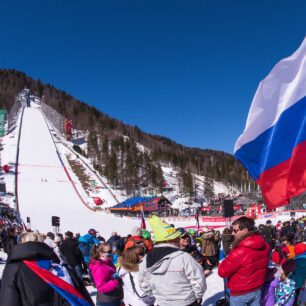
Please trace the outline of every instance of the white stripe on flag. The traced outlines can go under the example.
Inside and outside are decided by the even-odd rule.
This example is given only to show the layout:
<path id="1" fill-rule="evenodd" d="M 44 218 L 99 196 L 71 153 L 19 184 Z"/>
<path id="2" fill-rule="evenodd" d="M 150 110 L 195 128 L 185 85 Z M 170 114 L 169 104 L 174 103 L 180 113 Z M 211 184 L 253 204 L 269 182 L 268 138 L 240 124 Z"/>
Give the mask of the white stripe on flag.
<path id="1" fill-rule="evenodd" d="M 252 102 L 243 134 L 238 139 L 235 144 L 234 153 L 245 144 L 255 139 L 261 134 L 276 123 L 283 112 L 302 98 L 306 96 L 306 38 L 305 38 L 298 50 L 289 57 L 282 60 L 278 63 L 276 65 L 265 79 L 261 81 Z"/>

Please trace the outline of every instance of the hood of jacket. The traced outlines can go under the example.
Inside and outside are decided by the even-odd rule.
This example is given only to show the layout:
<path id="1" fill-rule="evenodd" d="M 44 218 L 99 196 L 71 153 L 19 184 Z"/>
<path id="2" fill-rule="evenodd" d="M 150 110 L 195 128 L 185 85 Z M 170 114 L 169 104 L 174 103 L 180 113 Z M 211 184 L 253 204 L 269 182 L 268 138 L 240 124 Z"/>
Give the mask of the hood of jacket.
<path id="1" fill-rule="evenodd" d="M 249 232 L 244 236 L 237 240 L 233 242 L 233 248 L 240 247 L 244 247 L 256 250 L 260 250 L 265 248 L 266 247 L 266 243 L 263 237 L 256 232 Z"/>
<path id="2" fill-rule="evenodd" d="M 171 260 L 178 256 L 180 256 L 185 253 L 184 252 L 180 250 L 177 246 L 169 244 L 161 244 L 159 245 L 154 247 L 152 251 L 146 255 L 146 266 L 149 272 L 155 274 L 162 274 L 166 272 L 167 271 L 170 264 Z"/>
<path id="3" fill-rule="evenodd" d="M 84 235 L 79 237 L 79 242 L 87 243 L 92 239 L 93 239 L 94 236 L 88 233 Z"/>
<path id="4" fill-rule="evenodd" d="M 57 245 L 56 244 L 53 239 L 49 238 L 51 237 L 46 237 L 46 240 L 45 238 L 44 243 L 48 245 L 50 247 L 54 249 Z"/>
<path id="5" fill-rule="evenodd" d="M 40 242 L 25 242 L 27 243 L 19 244 L 15 245 L 12 249 L 11 252 L 8 257 L 7 263 L 10 263 L 18 261 L 27 260 L 48 259 L 53 261 L 54 262 L 59 263 L 59 260 L 57 256 L 54 252 L 49 246 L 44 243 Z"/>
<path id="6" fill-rule="evenodd" d="M 127 261 L 123 259 L 124 258 L 120 256 L 118 259 L 118 263 L 120 267 L 124 268 L 126 271 L 131 272 L 135 272 L 139 271 L 139 264 L 136 264 L 128 262 Z"/>

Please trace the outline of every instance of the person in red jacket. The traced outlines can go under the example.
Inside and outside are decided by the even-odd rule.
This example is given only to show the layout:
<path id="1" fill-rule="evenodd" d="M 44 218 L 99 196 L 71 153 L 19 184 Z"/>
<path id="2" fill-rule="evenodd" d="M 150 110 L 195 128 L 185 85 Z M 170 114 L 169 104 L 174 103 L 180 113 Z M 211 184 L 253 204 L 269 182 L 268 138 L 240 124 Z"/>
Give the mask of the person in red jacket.
<path id="1" fill-rule="evenodd" d="M 237 306 L 243 305 L 256 306 L 260 305 L 261 292 L 261 288 L 264 284 L 268 267 L 270 249 L 269 245 L 265 242 L 264 238 L 255 231 L 255 224 L 254 220 L 246 217 L 241 217 L 232 223 L 235 240 L 232 249 L 224 260 L 219 264 L 218 271 L 219 276 L 223 278 L 228 278 L 228 282 L 227 285 L 230 290 L 230 305 Z"/>

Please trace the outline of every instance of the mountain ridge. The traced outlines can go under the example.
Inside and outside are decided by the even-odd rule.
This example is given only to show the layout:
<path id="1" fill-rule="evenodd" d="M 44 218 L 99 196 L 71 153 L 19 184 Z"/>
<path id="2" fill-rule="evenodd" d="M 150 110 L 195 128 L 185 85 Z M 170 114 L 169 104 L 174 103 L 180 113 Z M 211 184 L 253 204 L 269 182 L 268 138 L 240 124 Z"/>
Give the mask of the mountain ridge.
<path id="1" fill-rule="evenodd" d="M 27 86 L 34 95 L 42 98 L 44 102 L 55 109 L 63 116 L 73 120 L 75 128 L 79 130 L 88 131 L 91 136 L 96 139 L 95 148 L 98 151 L 91 154 L 99 157 L 100 152 L 102 149 L 101 143 L 107 138 L 109 142 L 120 142 L 120 136 L 128 136 L 130 141 L 138 143 L 142 145 L 150 150 L 150 157 L 155 164 L 170 164 L 183 172 L 204 175 L 212 179 L 234 186 L 238 189 L 244 185 L 250 185 L 251 189 L 255 189 L 255 183 L 250 177 L 245 169 L 231 154 L 211 149 L 204 149 L 184 146 L 167 137 L 143 132 L 136 126 L 128 125 L 117 119 L 113 119 L 102 111 L 79 100 L 64 91 L 60 90 L 49 84 L 44 84 L 41 80 L 36 80 L 28 76 L 24 73 L 13 69 L 0 69 L 0 106 L 9 110 L 15 102 L 15 98 L 20 91 Z M 97 162 L 101 162 L 101 158 L 97 158 Z"/>

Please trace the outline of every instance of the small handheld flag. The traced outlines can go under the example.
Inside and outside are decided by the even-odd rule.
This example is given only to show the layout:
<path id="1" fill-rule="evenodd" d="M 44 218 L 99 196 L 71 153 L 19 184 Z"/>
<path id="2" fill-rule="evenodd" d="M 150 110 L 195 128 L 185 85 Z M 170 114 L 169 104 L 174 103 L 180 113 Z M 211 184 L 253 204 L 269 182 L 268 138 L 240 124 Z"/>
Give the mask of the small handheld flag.
<path id="1" fill-rule="evenodd" d="M 146 229 L 146 224 L 144 214 L 143 205 L 141 205 L 141 229 Z"/>

